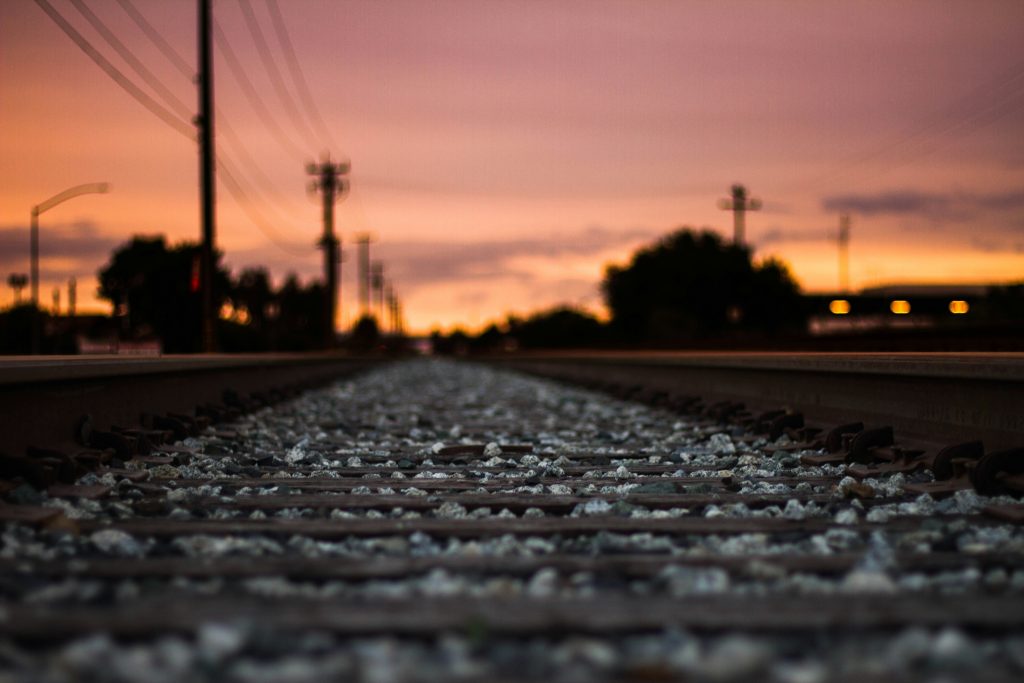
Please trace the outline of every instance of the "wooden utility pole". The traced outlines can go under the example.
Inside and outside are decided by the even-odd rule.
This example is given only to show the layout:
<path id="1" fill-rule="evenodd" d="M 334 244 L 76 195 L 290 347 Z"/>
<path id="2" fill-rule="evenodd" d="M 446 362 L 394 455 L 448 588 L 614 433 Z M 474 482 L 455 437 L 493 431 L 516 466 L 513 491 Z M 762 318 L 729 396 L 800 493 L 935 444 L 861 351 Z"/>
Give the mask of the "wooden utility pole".
<path id="1" fill-rule="evenodd" d="M 748 197 L 746 188 L 739 184 L 734 184 L 731 188 L 731 198 L 719 200 L 720 209 L 733 211 L 734 216 L 734 244 L 741 246 L 745 244 L 745 211 L 752 211 L 761 209 L 761 200 Z"/>
<path id="2" fill-rule="evenodd" d="M 76 315 L 77 299 L 77 281 L 75 277 L 70 277 L 68 283 L 68 316 L 73 319 Z"/>
<path id="3" fill-rule="evenodd" d="M 367 316 L 371 314 L 370 307 L 370 292 L 371 286 L 370 260 L 369 247 L 372 240 L 371 234 L 366 233 L 356 236 L 356 241 L 359 247 L 358 262 L 359 297 L 360 305 L 360 316 Z"/>
<path id="4" fill-rule="evenodd" d="M 385 283 L 384 276 L 384 263 L 377 261 L 371 264 L 371 288 L 374 295 L 375 302 L 376 314 L 379 318 L 379 325 L 383 329 L 385 322 L 384 318 L 385 314 L 384 309 L 384 287 Z"/>
<path id="5" fill-rule="evenodd" d="M 391 334 L 397 334 L 394 313 L 395 295 L 391 284 L 387 284 L 385 288 L 385 292 L 384 296 L 387 308 L 387 328 Z"/>
<path id="6" fill-rule="evenodd" d="M 312 163 L 307 166 L 307 172 L 315 177 L 311 188 L 320 191 L 323 199 L 323 234 L 319 244 L 324 252 L 325 310 L 325 348 L 333 347 L 335 340 L 339 279 L 340 249 L 341 241 L 334 233 L 334 204 L 347 192 L 348 181 L 345 177 L 351 168 L 348 162 L 332 162 L 327 154 L 319 164 Z"/>
<path id="7" fill-rule="evenodd" d="M 840 216 L 840 223 L 838 235 L 839 277 L 840 292 L 846 293 L 849 288 L 849 250 L 850 228 L 850 217 L 847 213 Z"/>
<path id="8" fill-rule="evenodd" d="M 204 352 L 216 351 L 216 315 L 213 286 L 214 281 L 215 203 L 215 163 L 212 40 L 212 17 L 211 0 L 198 0 L 198 57 L 199 71 L 196 78 L 199 92 L 199 110 L 195 121 L 198 131 L 200 158 L 200 183 L 202 238 L 200 268 L 200 282 L 202 309 L 202 348 Z"/>

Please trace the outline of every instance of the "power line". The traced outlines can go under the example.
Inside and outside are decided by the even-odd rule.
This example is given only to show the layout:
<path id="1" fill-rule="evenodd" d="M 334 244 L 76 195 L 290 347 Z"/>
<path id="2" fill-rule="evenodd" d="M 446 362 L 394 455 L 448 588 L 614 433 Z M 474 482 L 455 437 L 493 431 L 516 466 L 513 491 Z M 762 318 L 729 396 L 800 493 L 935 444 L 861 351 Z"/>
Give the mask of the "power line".
<path id="1" fill-rule="evenodd" d="M 152 98 L 115 67 L 46 0 L 35 0 L 37 4 L 64 33 L 117 84 L 136 100 L 168 125 L 194 142 L 195 138 L 192 127 Z M 244 180 L 224 154 L 216 160 L 224 185 L 251 222 L 259 228 L 276 247 L 293 256 L 308 256 L 310 252 L 300 252 L 287 246 L 271 223 L 253 203 L 245 189 Z M 97 23 L 90 22 L 112 46 L 119 45 L 127 52 L 126 48 L 111 33 L 114 43 L 109 40 L 103 29 L 98 26 L 103 24 L 93 15 Z M 76 0 L 70 0 L 88 21 L 91 12 Z M 152 75 L 139 63 L 143 71 Z"/>
<path id="2" fill-rule="evenodd" d="M 124 90 L 136 100 L 168 125 L 191 140 L 195 141 L 194 132 L 191 125 L 177 117 L 147 94 L 114 66 L 57 11 L 45 0 L 35 0 L 36 3 L 64 33 L 112 79 Z"/>
<path id="3" fill-rule="evenodd" d="M 315 148 L 317 144 L 316 136 L 312 132 L 300 114 L 293 98 L 286 88 L 284 81 L 278 68 L 270 53 L 270 49 L 261 29 L 251 6 L 247 0 L 238 0 L 238 4 L 242 12 L 248 31 L 251 36 L 264 67 L 278 96 L 294 126 L 306 138 L 306 142 Z"/>
<path id="4" fill-rule="evenodd" d="M 167 124 L 191 140 L 196 141 L 192 127 L 152 98 L 115 67 L 46 0 L 35 0 L 37 4 L 66 35 L 109 76 L 132 97 Z M 288 246 L 269 220 L 254 204 L 246 187 L 244 178 L 223 153 L 216 161 L 226 188 L 249 219 L 278 249 L 295 256 L 308 256 L 309 252 L 300 252 Z M 85 7 L 80 5 L 80 0 L 70 0 L 88 21 L 91 12 Z M 109 41 L 98 18 L 92 15 L 97 23 L 89 22 Z M 111 34 L 113 48 L 116 44 L 130 54 L 126 47 Z M 153 75 L 139 63 L 142 70 L 139 75 L 150 82 L 143 74 Z M 226 134 L 237 141 L 232 131 Z M 232 52 L 231 57 L 238 66 L 237 59 Z M 269 181 L 264 174 L 262 179 Z M 115 47 L 120 55 L 121 50 Z M 251 89 L 252 84 L 246 81 Z"/>
<path id="5" fill-rule="evenodd" d="M 285 206 L 280 200 L 280 194 L 274 183 L 263 171 L 251 156 L 222 112 L 218 108 L 217 117 L 220 130 L 224 135 L 220 139 L 226 140 L 232 151 L 239 159 L 241 167 L 245 168 L 256 181 L 257 190 L 272 198 L 279 209 L 287 209 L 282 213 L 294 212 L 294 205 Z"/>
<path id="6" fill-rule="evenodd" d="M 216 45 L 220 50 L 226 61 L 236 81 L 242 89 L 250 104 L 280 146 L 290 154 L 303 160 L 306 156 L 295 142 L 285 134 L 282 128 L 276 123 L 267 107 L 246 74 L 245 70 L 230 44 L 219 24 L 215 20 L 214 25 Z"/>
<path id="7" fill-rule="evenodd" d="M 261 190 L 276 198 L 277 192 L 270 180 L 256 164 L 238 138 L 222 113 L 218 110 L 217 117 L 221 129 L 235 154 L 242 158 L 243 165 L 256 179 Z M 70 0 L 108 41 L 131 64 L 132 60 L 137 61 L 117 38 L 104 26 L 96 25 L 101 22 L 88 9 L 81 0 Z M 134 11 L 132 17 L 147 34 L 155 30 L 128 0 L 118 0 L 127 11 Z M 185 62 L 163 38 L 156 32 L 154 43 L 166 46 L 171 60 L 187 68 Z M 138 64 L 141 76 L 153 76 L 143 65 Z M 185 112 L 184 116 L 191 116 L 188 108 L 174 98 L 177 103 Z M 156 88 L 159 82 L 155 85 L 147 78 L 148 82 Z M 236 172 L 236 179 L 242 176 Z"/>
<path id="8" fill-rule="evenodd" d="M 867 174 L 878 177 L 917 161 L 947 146 L 956 140 L 992 124 L 1019 109 L 1024 103 L 1020 101 L 1014 102 L 1024 91 L 1024 87 L 999 98 L 984 109 L 973 112 L 961 120 L 952 122 L 934 131 L 908 148 L 896 151 L 891 160 L 873 169 L 864 169 L 859 173 L 847 176 L 848 180 L 852 178 L 855 182 Z M 882 150 L 884 152 L 892 151 L 908 140 L 904 140 L 888 149 Z M 883 153 L 875 153 L 868 158 L 885 157 Z M 821 188 L 823 183 L 816 183 L 812 188 Z"/>
<path id="9" fill-rule="evenodd" d="M 77 10 L 101 36 L 121 57 L 161 98 L 167 106 L 176 111 L 178 115 L 187 120 L 191 117 L 192 113 L 190 109 L 145 66 L 117 37 L 89 7 L 84 4 L 83 0 L 69 0 Z"/>
<path id="10" fill-rule="evenodd" d="M 259 197 L 267 207 L 272 215 L 273 221 L 265 221 L 266 225 L 281 224 L 290 232 L 299 232 L 298 228 L 284 220 L 282 216 L 267 203 L 263 195 L 251 185 L 230 156 L 222 151 L 220 156 L 223 161 L 223 170 L 231 176 L 237 187 L 241 192 L 246 202 L 253 204 L 252 197 Z M 282 239 L 276 228 L 271 228 L 269 237 L 273 239 Z M 219 159 L 218 164 L 222 163 Z"/>
<path id="11" fill-rule="evenodd" d="M 120 6 L 163 54 L 183 75 L 191 80 L 195 77 L 195 70 L 163 37 L 129 0 L 117 0 Z"/>
<path id="12" fill-rule="evenodd" d="M 968 119 L 957 122 L 939 130 L 933 140 L 934 144 L 929 148 L 913 150 L 887 167 L 882 169 L 879 173 L 888 173 L 935 152 L 950 144 L 957 139 L 972 133 L 994 123 L 1008 115 L 1022 108 L 1024 100 L 1019 97 L 1024 93 L 1024 88 L 1020 88 L 1009 96 L 1000 101 L 995 102 L 985 109 L 974 113 Z"/>
<path id="13" fill-rule="evenodd" d="M 238 206 L 243 210 L 247 217 L 264 235 L 275 247 L 288 254 L 294 256 L 305 257 L 310 255 L 310 251 L 299 251 L 289 246 L 282 236 L 260 209 L 255 206 L 244 186 L 244 180 L 239 180 L 241 176 L 225 155 L 221 154 L 217 161 L 221 179 Z M 279 215 L 274 217 L 280 219 Z"/>
<path id="14" fill-rule="evenodd" d="M 973 119 L 1017 95 L 1016 90 L 1007 96 L 1006 91 L 1016 86 L 1016 82 L 1024 78 L 1024 62 L 1018 62 L 1002 74 L 955 99 L 940 111 L 933 114 L 890 141 L 872 150 L 849 159 L 830 172 L 817 175 L 817 180 L 804 188 L 819 189 L 861 167 L 866 163 L 893 154 L 900 154 L 903 149 L 920 145 L 969 123 Z M 980 113 L 976 108 L 978 101 L 987 102 L 994 99 L 998 102 Z M 910 159 L 905 159 L 887 170 L 907 164 Z M 912 148 L 908 153 L 912 159 L 914 152 Z M 926 154 L 936 150 L 925 150 Z M 966 106 L 971 109 L 965 112 Z"/>
<path id="15" fill-rule="evenodd" d="M 264 231 L 275 245 L 287 251 L 288 248 L 279 243 L 280 236 L 273 230 L 271 222 L 252 206 L 251 195 L 260 196 L 258 191 L 253 194 L 251 185 L 247 191 L 244 176 L 225 154 L 219 165 L 220 169 L 225 175 L 225 186 L 257 227 Z M 155 78 L 99 20 L 80 0 L 70 0 L 74 5 L 130 64 L 139 67 L 135 70 L 152 85 Z M 265 189 L 273 184 L 254 162 L 221 113 L 217 113 L 223 135 L 231 144 L 233 151 L 243 157 L 246 167 Z M 157 33 L 157 45 L 164 44 L 171 53 L 172 61 L 185 63 Z M 136 9 L 133 19 L 137 17 L 136 23 L 142 27 L 153 28 Z M 123 7 L 135 9 L 128 0 L 119 0 Z M 178 102 L 179 106 L 188 114 L 187 107 Z M 275 196 L 276 190 L 270 190 L 270 195 Z"/>
<path id="16" fill-rule="evenodd" d="M 308 118 L 318 127 L 323 139 L 330 143 L 331 147 L 337 150 L 338 146 L 315 103 L 299 63 L 285 23 L 276 0 L 265 0 L 279 42 L 286 57 L 293 81 L 299 94 Z"/>

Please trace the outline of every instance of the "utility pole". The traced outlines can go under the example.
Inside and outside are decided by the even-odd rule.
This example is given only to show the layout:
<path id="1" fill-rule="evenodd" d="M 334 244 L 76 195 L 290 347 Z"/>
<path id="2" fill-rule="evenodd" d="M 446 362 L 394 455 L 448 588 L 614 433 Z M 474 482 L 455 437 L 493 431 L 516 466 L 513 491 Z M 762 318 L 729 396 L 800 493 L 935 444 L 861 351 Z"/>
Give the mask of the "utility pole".
<path id="1" fill-rule="evenodd" d="M 215 209 L 215 163 L 212 42 L 212 15 L 211 0 L 198 0 L 198 58 L 199 70 L 196 78 L 199 92 L 198 111 L 195 121 L 198 132 L 200 155 L 200 184 L 202 236 L 200 270 L 200 282 L 202 309 L 202 350 L 209 353 L 216 350 L 216 336 L 215 332 L 216 316 L 213 287 L 214 273 Z"/>
<path id="2" fill-rule="evenodd" d="M 315 177 L 311 187 L 312 191 L 320 190 L 323 200 L 323 234 L 320 241 L 320 245 L 324 252 L 325 308 L 325 318 L 326 324 L 324 344 L 326 349 L 334 346 L 339 282 L 339 274 L 341 241 L 334 233 L 334 205 L 348 190 L 348 181 L 345 177 L 351 168 L 348 162 L 332 162 L 328 153 L 319 164 L 311 163 L 307 165 L 307 173 Z"/>
<path id="3" fill-rule="evenodd" d="M 70 318 L 74 318 L 76 314 L 77 296 L 77 281 L 75 277 L 71 277 L 68 282 L 68 315 Z"/>
<path id="4" fill-rule="evenodd" d="M 849 250 L 850 228 L 850 218 L 849 214 L 842 214 L 840 217 L 840 223 L 838 235 L 839 277 L 840 292 L 846 293 L 849 288 Z"/>
<path id="5" fill-rule="evenodd" d="M 720 209 L 733 211 L 734 217 L 734 244 L 740 246 L 745 245 L 745 212 L 759 210 L 762 202 L 758 199 L 748 197 L 746 188 L 739 184 L 734 184 L 731 188 L 731 198 L 719 200 Z"/>
<path id="6" fill-rule="evenodd" d="M 355 238 L 359 248 L 358 262 L 359 297 L 360 305 L 360 315 L 365 316 L 370 315 L 370 259 L 369 248 L 372 238 L 370 234 L 366 233 L 362 233 Z"/>
<path id="7" fill-rule="evenodd" d="M 385 298 L 387 306 L 388 322 L 388 330 L 393 334 L 397 334 L 397 331 L 395 319 L 395 294 L 392 286 L 390 283 L 386 285 Z"/>
<path id="8" fill-rule="evenodd" d="M 371 286 L 374 296 L 377 314 L 381 328 L 385 325 L 384 298 L 384 266 L 382 262 L 376 261 L 371 264 Z"/>

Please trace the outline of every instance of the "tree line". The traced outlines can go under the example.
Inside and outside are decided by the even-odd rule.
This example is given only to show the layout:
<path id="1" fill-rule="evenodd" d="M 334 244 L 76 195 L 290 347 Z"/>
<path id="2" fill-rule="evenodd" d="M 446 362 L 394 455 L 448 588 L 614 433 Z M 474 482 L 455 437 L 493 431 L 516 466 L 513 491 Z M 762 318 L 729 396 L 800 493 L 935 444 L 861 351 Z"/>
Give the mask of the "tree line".
<path id="1" fill-rule="evenodd" d="M 191 241 L 169 246 L 164 236 L 138 236 L 116 249 L 98 274 L 99 296 L 112 304 L 113 316 L 107 320 L 82 318 L 73 328 L 47 315 L 46 352 L 75 352 L 74 335 L 113 336 L 126 341 L 158 340 L 164 353 L 191 353 L 201 350 L 202 306 L 199 279 L 200 245 Z M 217 334 L 220 350 L 227 352 L 304 351 L 322 347 L 326 332 L 325 289 L 318 280 L 303 285 L 295 274 L 289 274 L 279 286 L 274 285 L 269 271 L 262 267 L 245 268 L 236 276 L 222 265 L 222 253 L 215 252 L 214 301 L 218 309 Z M 0 353 L 27 353 L 30 326 L 35 310 L 24 304 L 0 316 Z M 359 321 L 346 342 L 362 351 L 378 347 L 383 341 L 376 319 L 369 317 Z"/>
<path id="2" fill-rule="evenodd" d="M 458 329 L 447 336 L 435 331 L 431 341 L 439 353 L 493 352 L 511 349 L 603 348 L 767 348 L 835 350 L 864 348 L 867 342 L 876 350 L 891 348 L 954 350 L 966 348 L 1019 348 L 1024 337 L 1024 283 L 991 287 L 972 306 L 970 316 L 945 316 L 941 328 L 929 328 L 903 333 L 880 328 L 872 339 L 861 333 L 813 338 L 807 333 L 810 315 L 820 313 L 821 299 L 804 295 L 785 264 L 777 259 L 754 260 L 750 248 L 727 241 L 715 233 L 683 227 L 636 251 L 625 265 L 607 265 L 600 288 L 609 317 L 605 322 L 582 310 L 561 306 L 522 318 L 509 316 L 503 324 L 493 324 L 475 336 Z"/>
<path id="3" fill-rule="evenodd" d="M 678 346 L 728 338 L 732 339 L 763 340 L 804 330 L 808 314 L 796 282 L 785 265 L 774 258 L 755 263 L 748 247 L 727 242 L 713 232 L 681 228 L 634 253 L 627 265 L 608 265 L 600 288 L 611 319 L 603 323 L 590 314 L 564 305 L 523 318 L 509 317 L 503 325 L 493 324 L 476 336 L 457 330 L 446 336 L 436 331 L 432 337 L 436 349 L 443 353 L 491 351 L 507 348 L 566 348 L 628 346 Z"/>
<path id="4" fill-rule="evenodd" d="M 447 334 L 434 330 L 431 341 L 435 353 L 454 354 L 511 350 L 602 347 L 657 348 L 770 346 L 784 340 L 805 339 L 812 308 L 785 264 L 775 259 L 755 261 L 749 248 L 723 239 L 714 232 L 681 228 L 634 252 L 626 264 L 607 266 L 600 288 L 610 317 L 604 321 L 573 307 L 561 306 L 524 317 L 510 316 L 474 335 L 459 329 Z M 200 350 L 201 306 L 198 278 L 199 244 L 186 242 L 170 247 L 163 237 L 136 237 L 116 250 L 99 273 L 99 295 L 113 304 L 117 335 L 123 339 L 159 339 L 166 353 L 186 353 Z M 218 336 L 223 352 L 278 350 L 299 351 L 319 348 L 325 335 L 325 289 L 317 280 L 304 285 L 292 274 L 275 288 L 267 268 L 245 268 L 236 277 L 223 267 L 218 252 L 214 291 L 220 310 Z M 1024 284 L 991 288 L 971 316 L 970 324 L 1019 325 L 1024 318 Z M 33 308 L 23 305 L 0 315 L 0 353 L 25 353 Z M 383 338 L 373 317 L 364 317 L 355 324 L 343 343 L 358 352 L 382 348 L 382 341 L 392 348 L 405 349 L 406 339 Z M 66 333 L 51 335 L 46 352 L 74 352 L 73 342 Z M 103 321 L 93 322 L 99 329 L 76 328 L 78 332 L 103 333 Z"/>

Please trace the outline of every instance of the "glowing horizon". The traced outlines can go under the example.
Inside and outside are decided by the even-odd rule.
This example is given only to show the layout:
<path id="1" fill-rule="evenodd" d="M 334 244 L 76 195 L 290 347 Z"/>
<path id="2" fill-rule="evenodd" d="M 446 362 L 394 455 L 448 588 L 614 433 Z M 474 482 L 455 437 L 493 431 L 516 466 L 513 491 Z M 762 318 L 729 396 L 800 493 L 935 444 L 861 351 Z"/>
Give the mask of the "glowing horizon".
<path id="1" fill-rule="evenodd" d="M 396 2 L 279 3 L 302 69 L 339 149 L 299 133 L 273 88 L 236 1 L 215 3 L 217 19 L 272 114 L 300 150 L 290 154 L 261 122 L 221 54 L 216 63 L 218 151 L 244 176 L 259 210 L 276 224 L 272 236 L 253 226 L 222 182 L 218 185 L 218 245 L 232 270 L 264 264 L 278 282 L 290 271 L 305 281 L 321 276 L 319 205 L 306 192 L 304 165 L 326 151 L 352 160 L 352 193 L 337 208 L 337 229 L 347 250 L 357 232 L 374 233 L 373 257 L 382 259 L 401 296 L 409 330 L 470 328 L 564 303 L 599 309 L 599 279 L 607 262 L 625 263 L 634 250 L 683 225 L 732 235 L 731 215 L 716 207 L 733 183 L 742 182 L 765 206 L 747 217 L 747 235 L 758 259 L 774 255 L 787 263 L 806 292 L 838 289 L 835 235 L 840 211 L 852 214 L 850 277 L 852 289 L 907 282 L 986 284 L 1024 279 L 1024 50 L 1024 4 L 1012 1 L 954 2 L 859 3 L 843 6 L 806 1 L 688 3 L 605 0 L 527 4 L 510 1 Z M 6 274 L 27 271 L 30 206 L 73 184 L 110 181 L 111 195 L 75 199 L 43 215 L 41 303 L 49 306 L 51 289 L 77 276 L 79 311 L 110 310 L 95 294 L 95 276 L 113 248 L 137 234 L 164 234 L 171 243 L 199 238 L 196 146 L 151 115 L 109 79 L 29 0 L 0 4 L 0 241 Z M 89 5 L 183 103 L 194 107 L 195 90 L 112 0 Z M 195 60 L 195 2 L 132 2 L 190 64 Z M 127 75 L 132 72 L 66 0 L 49 1 Z M 355 306 L 354 249 L 342 269 L 341 325 L 348 326 Z M 264 2 L 252 7 L 289 87 L 287 66 Z M 10 306 L 14 292 L 0 287 L 0 306 Z"/>

